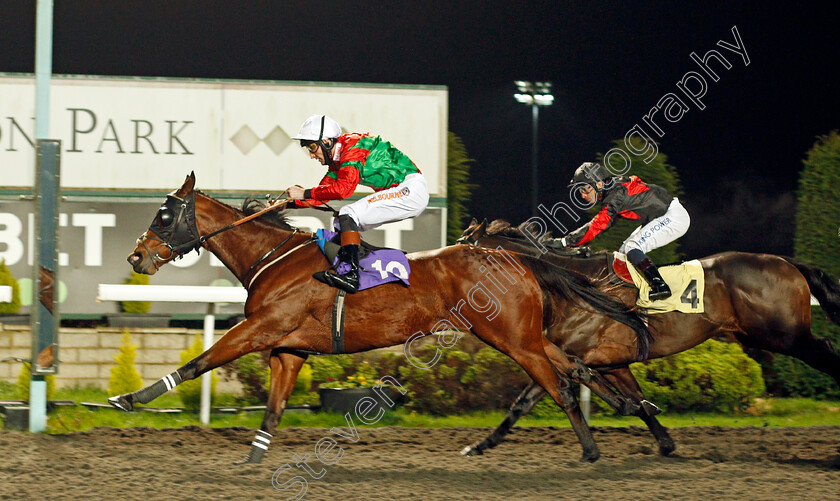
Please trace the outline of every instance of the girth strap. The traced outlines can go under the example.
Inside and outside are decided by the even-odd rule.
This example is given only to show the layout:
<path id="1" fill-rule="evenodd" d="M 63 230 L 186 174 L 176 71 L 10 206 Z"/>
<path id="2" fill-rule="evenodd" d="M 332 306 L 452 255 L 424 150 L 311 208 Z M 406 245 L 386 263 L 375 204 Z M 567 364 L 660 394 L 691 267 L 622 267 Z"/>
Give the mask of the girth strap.
<path id="1" fill-rule="evenodd" d="M 341 354 L 345 353 L 344 333 L 344 305 L 346 293 L 344 290 L 338 290 L 334 303 L 334 307 L 332 317 L 332 354 Z"/>

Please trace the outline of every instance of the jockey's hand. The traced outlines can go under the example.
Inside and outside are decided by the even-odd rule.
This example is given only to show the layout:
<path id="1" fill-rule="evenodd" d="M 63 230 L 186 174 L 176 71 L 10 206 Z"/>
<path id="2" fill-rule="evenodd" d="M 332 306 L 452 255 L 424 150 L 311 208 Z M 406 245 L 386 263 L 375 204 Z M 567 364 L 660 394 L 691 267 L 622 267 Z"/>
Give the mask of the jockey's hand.
<path id="1" fill-rule="evenodd" d="M 546 246 L 550 248 L 561 249 L 565 249 L 567 246 L 564 238 L 555 238 L 546 242 Z"/>
<path id="2" fill-rule="evenodd" d="M 298 185 L 290 187 L 286 190 L 288 193 L 288 198 L 292 200 L 300 200 L 304 199 L 304 195 L 305 189 Z"/>

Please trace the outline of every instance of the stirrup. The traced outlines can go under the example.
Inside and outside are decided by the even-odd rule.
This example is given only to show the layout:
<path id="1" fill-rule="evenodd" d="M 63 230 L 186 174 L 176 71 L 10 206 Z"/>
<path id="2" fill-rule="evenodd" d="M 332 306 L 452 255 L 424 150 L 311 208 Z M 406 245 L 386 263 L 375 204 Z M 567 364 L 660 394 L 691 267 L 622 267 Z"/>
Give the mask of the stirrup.
<path id="1" fill-rule="evenodd" d="M 669 298 L 672 294 L 672 292 L 667 284 L 663 281 L 651 287 L 651 289 L 648 295 L 649 300 L 653 301 L 662 300 Z"/>

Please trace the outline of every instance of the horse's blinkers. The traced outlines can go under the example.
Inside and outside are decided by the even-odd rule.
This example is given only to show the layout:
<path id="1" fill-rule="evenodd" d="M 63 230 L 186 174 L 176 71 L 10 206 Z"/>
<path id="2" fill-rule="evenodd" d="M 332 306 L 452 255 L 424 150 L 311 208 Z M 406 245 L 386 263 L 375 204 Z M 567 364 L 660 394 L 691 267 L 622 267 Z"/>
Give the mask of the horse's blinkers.
<path id="1" fill-rule="evenodd" d="M 149 229 L 171 252 L 181 257 L 193 250 L 199 251 L 202 242 L 200 238 L 195 219 L 195 195 L 192 191 L 184 198 L 179 197 L 173 193 L 168 194 L 166 201 L 158 211 Z"/>

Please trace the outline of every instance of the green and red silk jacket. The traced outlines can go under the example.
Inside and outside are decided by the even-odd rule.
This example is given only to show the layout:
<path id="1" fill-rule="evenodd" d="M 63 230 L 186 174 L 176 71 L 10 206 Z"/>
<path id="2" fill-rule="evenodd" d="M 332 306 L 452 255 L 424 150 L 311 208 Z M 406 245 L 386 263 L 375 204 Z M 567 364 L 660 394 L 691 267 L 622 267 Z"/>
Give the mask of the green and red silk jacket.
<path id="1" fill-rule="evenodd" d="M 317 186 L 305 191 L 306 202 L 317 205 L 329 200 L 339 200 L 347 198 L 353 194 L 359 184 L 372 188 L 377 192 L 397 185 L 403 182 L 407 176 L 420 171 L 405 154 L 380 137 L 367 134 L 350 133 L 337 138 L 333 153 L 334 166 L 330 166 L 326 174 Z M 305 205 L 297 201 L 296 207 L 305 207 Z"/>

